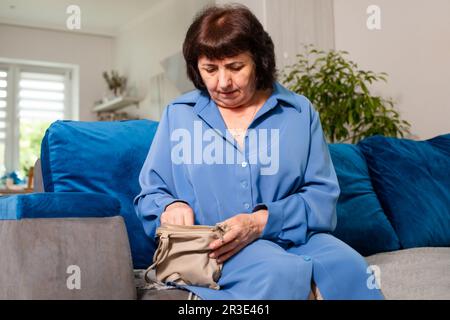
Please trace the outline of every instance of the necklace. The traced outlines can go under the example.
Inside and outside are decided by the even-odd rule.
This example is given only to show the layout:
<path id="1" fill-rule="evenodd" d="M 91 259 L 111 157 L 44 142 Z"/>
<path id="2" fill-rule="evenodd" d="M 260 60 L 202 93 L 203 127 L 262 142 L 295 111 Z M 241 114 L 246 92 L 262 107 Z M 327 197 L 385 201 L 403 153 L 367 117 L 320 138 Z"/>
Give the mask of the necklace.
<path id="1" fill-rule="evenodd" d="M 256 113 L 259 108 L 257 107 L 255 107 L 252 116 L 250 117 L 250 121 L 242 128 L 229 128 L 228 130 L 237 141 L 241 140 L 245 135 L 249 125 L 250 125 L 253 120 Z"/>
<path id="2" fill-rule="evenodd" d="M 248 123 L 240 128 L 229 128 L 228 124 L 225 125 L 227 125 L 227 129 L 238 143 L 241 145 L 243 144 L 243 136 L 244 138 L 248 128 L 248 127 L 251 123 L 253 121 L 254 117 L 259 109 L 263 106 L 262 102 L 260 105 L 254 108 L 254 111 Z M 267 90 L 267 92 L 264 92 L 261 99 L 265 101 L 269 98 L 272 93 L 272 90 Z M 222 113 L 222 117 L 225 118 Z M 258 100 L 256 101 L 260 101 L 262 100 Z"/>

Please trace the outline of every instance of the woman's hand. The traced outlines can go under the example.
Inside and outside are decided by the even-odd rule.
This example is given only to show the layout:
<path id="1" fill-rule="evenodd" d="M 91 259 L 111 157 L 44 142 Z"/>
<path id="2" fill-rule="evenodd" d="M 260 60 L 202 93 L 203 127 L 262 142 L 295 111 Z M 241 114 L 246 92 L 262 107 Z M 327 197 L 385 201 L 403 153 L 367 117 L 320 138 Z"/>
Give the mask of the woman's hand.
<path id="1" fill-rule="evenodd" d="M 194 212 L 190 206 L 183 202 L 175 202 L 166 207 L 165 211 L 161 215 L 160 220 L 161 224 L 168 223 L 166 224 L 183 225 L 194 225 Z"/>
<path id="2" fill-rule="evenodd" d="M 219 239 L 214 241 L 210 244 L 210 248 L 214 251 L 210 255 L 211 258 L 217 258 L 218 263 L 222 263 L 238 252 L 243 248 L 254 241 L 259 238 L 263 231 L 268 219 L 268 209 L 263 209 L 251 214 L 239 214 L 229 219 L 225 220 L 222 224 L 226 225 L 226 232 L 223 237 L 223 240 Z"/>

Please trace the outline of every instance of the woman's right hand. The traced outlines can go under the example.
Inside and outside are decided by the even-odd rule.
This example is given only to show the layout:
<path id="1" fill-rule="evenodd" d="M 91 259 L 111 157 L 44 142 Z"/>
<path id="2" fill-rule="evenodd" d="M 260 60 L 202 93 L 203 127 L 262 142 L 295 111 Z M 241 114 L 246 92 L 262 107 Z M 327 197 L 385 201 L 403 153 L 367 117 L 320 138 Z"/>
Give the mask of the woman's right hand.
<path id="1" fill-rule="evenodd" d="M 166 207 L 165 211 L 161 214 L 160 220 L 161 224 L 168 223 L 166 224 L 183 225 L 194 225 L 194 212 L 190 206 L 183 202 L 175 202 Z"/>

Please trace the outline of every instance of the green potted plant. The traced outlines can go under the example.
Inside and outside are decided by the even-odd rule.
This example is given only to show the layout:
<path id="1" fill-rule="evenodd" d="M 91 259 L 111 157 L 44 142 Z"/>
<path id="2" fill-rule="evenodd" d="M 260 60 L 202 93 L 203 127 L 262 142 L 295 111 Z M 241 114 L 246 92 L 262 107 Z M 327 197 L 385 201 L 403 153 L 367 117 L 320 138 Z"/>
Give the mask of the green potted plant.
<path id="1" fill-rule="evenodd" d="M 369 90 L 370 85 L 378 81 L 386 81 L 387 74 L 360 70 L 355 62 L 348 59 L 348 52 L 331 50 L 327 52 L 315 49 L 312 45 L 304 45 L 305 52 L 297 55 L 298 60 L 295 64 L 287 67 L 284 71 L 282 82 L 291 90 L 297 93 L 305 95 L 313 104 L 320 115 L 323 130 L 329 142 L 347 142 L 356 143 L 366 137 L 374 135 L 380 135 L 396 137 L 402 137 L 409 132 L 410 125 L 407 121 L 401 120 L 398 112 L 394 107 L 394 103 L 391 99 L 372 94 Z"/>

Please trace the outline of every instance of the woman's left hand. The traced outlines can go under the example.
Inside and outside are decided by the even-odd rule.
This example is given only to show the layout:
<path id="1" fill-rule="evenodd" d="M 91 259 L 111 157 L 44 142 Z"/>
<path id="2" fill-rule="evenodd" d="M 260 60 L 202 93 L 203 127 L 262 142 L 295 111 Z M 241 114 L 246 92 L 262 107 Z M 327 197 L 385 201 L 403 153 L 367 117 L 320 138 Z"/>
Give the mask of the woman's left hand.
<path id="1" fill-rule="evenodd" d="M 223 263 L 246 246 L 259 238 L 263 231 L 268 219 L 268 209 L 262 209 L 250 214 L 239 214 L 229 219 L 228 219 L 221 223 L 226 225 L 226 232 L 223 237 L 223 239 L 219 239 L 214 241 L 209 245 L 212 250 L 209 257 L 217 259 L 218 263 Z"/>

